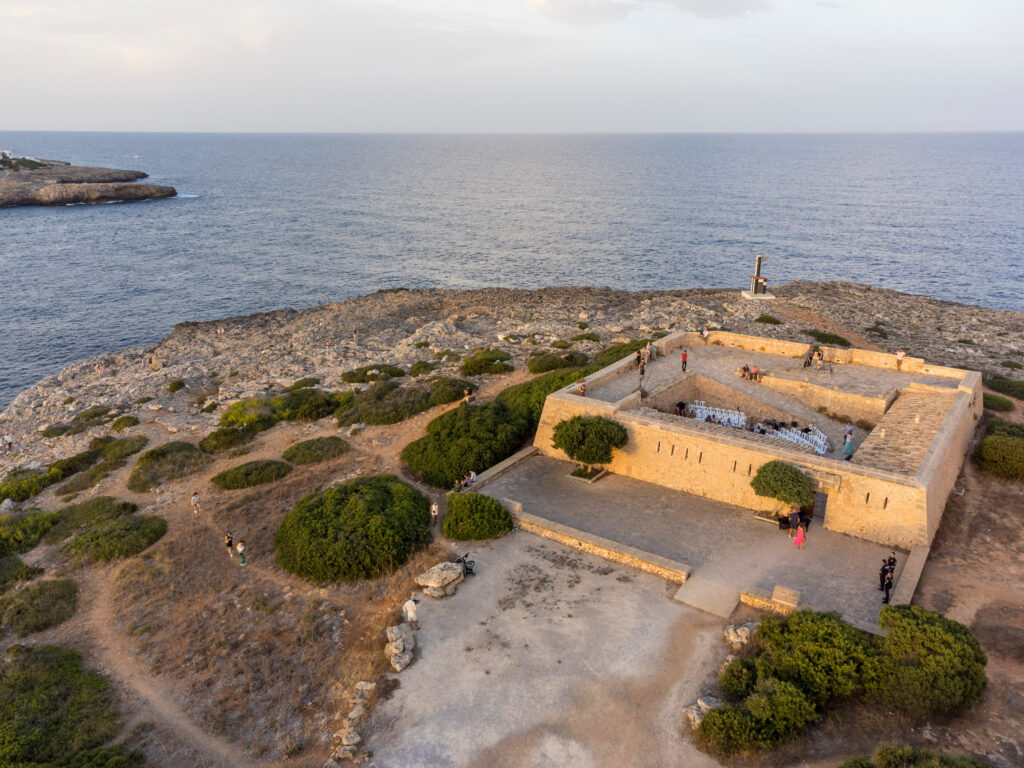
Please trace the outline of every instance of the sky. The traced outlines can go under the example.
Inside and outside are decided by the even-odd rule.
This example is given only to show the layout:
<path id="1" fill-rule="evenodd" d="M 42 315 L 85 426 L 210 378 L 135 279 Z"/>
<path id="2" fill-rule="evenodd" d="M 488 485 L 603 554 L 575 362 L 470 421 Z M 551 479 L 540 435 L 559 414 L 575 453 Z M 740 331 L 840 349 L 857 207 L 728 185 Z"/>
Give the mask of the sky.
<path id="1" fill-rule="evenodd" d="M 415 132 L 784 132 L 991 131 L 1024 130 L 1024 0 L 217 0 L 0 0 L 0 130 Z"/>

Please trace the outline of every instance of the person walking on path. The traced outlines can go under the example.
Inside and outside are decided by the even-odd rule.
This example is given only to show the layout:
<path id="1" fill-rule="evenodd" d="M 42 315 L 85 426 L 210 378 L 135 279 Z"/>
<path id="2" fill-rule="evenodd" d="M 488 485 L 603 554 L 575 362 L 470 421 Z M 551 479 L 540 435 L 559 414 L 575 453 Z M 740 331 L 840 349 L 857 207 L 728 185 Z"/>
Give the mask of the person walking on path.
<path id="1" fill-rule="evenodd" d="M 896 362 L 896 370 L 900 372 L 903 361 L 905 357 L 905 352 L 903 349 L 899 349 L 895 354 Z"/>
<path id="2" fill-rule="evenodd" d="M 884 593 L 883 604 L 890 604 L 890 592 L 893 586 L 894 575 L 892 570 L 888 570 L 885 577 L 884 584 Z"/>
<path id="3" fill-rule="evenodd" d="M 702 331 L 701 335 L 705 346 L 708 344 L 710 333 L 709 327 L 705 326 Z"/>
<path id="4" fill-rule="evenodd" d="M 803 549 L 806 537 L 805 533 L 804 528 L 798 525 L 794 542 L 795 547 L 799 549 Z"/>
<path id="5" fill-rule="evenodd" d="M 245 546 L 245 541 L 240 540 L 236 546 L 236 549 L 239 554 L 240 560 L 240 565 L 244 567 L 246 565 Z"/>
<path id="6" fill-rule="evenodd" d="M 227 551 L 229 558 L 233 558 L 234 551 L 233 546 L 233 542 L 232 535 L 229 530 L 225 535 L 224 541 Z"/>
<path id="7" fill-rule="evenodd" d="M 415 598 L 415 593 L 412 593 L 407 601 L 403 604 L 402 609 L 405 619 L 412 628 L 414 630 L 419 630 L 417 611 L 417 605 L 418 601 Z"/>
<path id="8" fill-rule="evenodd" d="M 194 491 L 194 492 L 191 498 L 192 509 L 194 514 L 199 514 L 201 507 L 200 496 L 198 491 Z"/>
<path id="9" fill-rule="evenodd" d="M 439 504 L 435 501 L 430 505 L 431 527 L 435 527 L 438 523 L 439 509 Z"/>
<path id="10" fill-rule="evenodd" d="M 686 349 L 683 349 L 681 353 L 681 368 L 682 372 L 686 372 L 687 370 L 688 354 Z"/>

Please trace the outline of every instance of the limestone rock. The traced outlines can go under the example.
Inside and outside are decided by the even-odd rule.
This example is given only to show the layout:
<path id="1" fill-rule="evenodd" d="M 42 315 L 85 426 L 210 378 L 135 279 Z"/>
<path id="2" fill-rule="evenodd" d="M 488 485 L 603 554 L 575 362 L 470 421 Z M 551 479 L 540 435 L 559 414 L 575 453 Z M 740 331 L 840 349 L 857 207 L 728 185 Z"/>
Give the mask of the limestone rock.
<path id="1" fill-rule="evenodd" d="M 376 682 L 363 681 L 359 681 L 356 685 L 356 691 L 364 691 L 371 692 L 376 690 L 377 686 Z"/>
<path id="2" fill-rule="evenodd" d="M 402 640 L 408 643 L 409 648 L 413 647 L 415 643 L 412 630 L 408 625 L 403 623 L 398 625 L 391 626 L 386 629 L 386 635 L 389 643 L 398 640 Z"/>
<path id="3" fill-rule="evenodd" d="M 746 646 L 752 638 L 755 625 L 749 622 L 739 625 L 729 625 L 724 628 L 723 633 L 727 643 L 734 648 Z"/>
<path id="4" fill-rule="evenodd" d="M 366 716 L 366 706 L 360 703 L 355 705 L 350 711 L 346 719 L 350 722 L 357 722 Z"/>
<path id="5" fill-rule="evenodd" d="M 700 710 L 704 714 L 710 710 L 721 706 L 721 702 L 716 698 L 712 696 L 703 696 L 697 699 L 696 705 Z"/>
<path id="6" fill-rule="evenodd" d="M 695 728 L 699 726 L 703 719 L 704 713 L 697 704 L 692 704 L 683 708 L 683 712 L 687 719 L 691 727 Z"/>
<path id="7" fill-rule="evenodd" d="M 444 562 L 436 565 L 415 578 L 416 583 L 422 587 L 425 594 L 434 598 L 438 598 L 454 594 L 458 584 L 462 582 L 464 578 L 462 567 L 456 563 Z"/>
<path id="8" fill-rule="evenodd" d="M 8 513 L 15 507 L 15 503 L 12 499 L 8 498 L 1 502 L 0 503 L 0 513 Z"/>
<path id="9" fill-rule="evenodd" d="M 362 740 L 356 729 L 349 728 L 344 731 L 341 737 L 342 744 L 345 746 L 354 746 L 359 744 Z"/>
<path id="10" fill-rule="evenodd" d="M 403 671 L 412 661 L 412 653 L 408 651 L 401 652 L 390 657 L 390 661 L 394 670 L 397 672 Z"/>

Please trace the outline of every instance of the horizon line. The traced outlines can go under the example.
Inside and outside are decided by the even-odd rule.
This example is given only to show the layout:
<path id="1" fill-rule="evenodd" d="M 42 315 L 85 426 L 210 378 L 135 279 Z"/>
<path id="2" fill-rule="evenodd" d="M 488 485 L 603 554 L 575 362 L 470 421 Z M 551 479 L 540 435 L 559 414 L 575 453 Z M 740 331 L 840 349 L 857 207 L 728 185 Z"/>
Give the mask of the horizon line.
<path id="1" fill-rule="evenodd" d="M 979 135 L 1024 133 L 1024 128 L 1010 129 L 984 129 L 962 130 L 931 129 L 917 130 L 813 131 L 578 131 L 383 131 L 255 130 L 129 130 L 79 129 L 0 128 L 0 133 L 91 133 L 95 134 L 212 135 L 308 135 L 331 136 L 720 136 L 724 135 L 747 136 L 761 135 L 782 136 L 792 136 L 921 135 Z"/>

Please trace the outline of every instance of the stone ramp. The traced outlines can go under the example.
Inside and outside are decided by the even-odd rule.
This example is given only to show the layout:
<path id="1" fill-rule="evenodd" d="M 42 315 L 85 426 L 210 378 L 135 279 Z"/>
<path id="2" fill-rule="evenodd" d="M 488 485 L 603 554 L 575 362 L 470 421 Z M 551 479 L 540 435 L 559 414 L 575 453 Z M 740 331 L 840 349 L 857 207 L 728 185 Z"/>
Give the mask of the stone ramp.
<path id="1" fill-rule="evenodd" d="M 740 601 L 740 594 L 739 590 L 706 578 L 693 576 L 684 583 L 674 595 L 675 600 L 689 606 L 725 619 L 729 619 Z"/>

